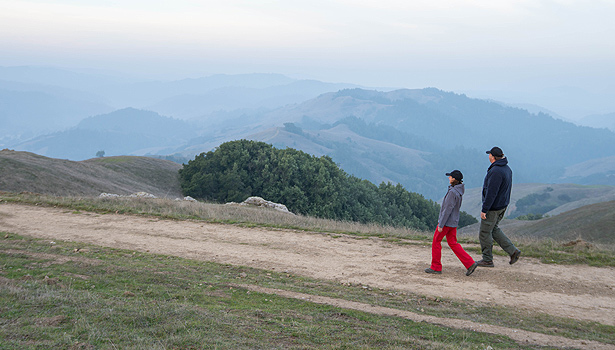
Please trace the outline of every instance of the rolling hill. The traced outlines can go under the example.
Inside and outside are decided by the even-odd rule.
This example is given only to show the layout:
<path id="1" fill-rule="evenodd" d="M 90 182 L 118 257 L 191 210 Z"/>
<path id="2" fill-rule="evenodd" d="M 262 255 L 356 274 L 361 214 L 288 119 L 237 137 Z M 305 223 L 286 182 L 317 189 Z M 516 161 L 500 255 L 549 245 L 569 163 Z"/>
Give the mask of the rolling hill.
<path id="1" fill-rule="evenodd" d="M 277 74 L 219 75 L 174 81 L 141 81 L 128 77 L 108 77 L 26 68 L 0 69 L 0 87 L 11 96 L 20 95 L 24 98 L 5 98 L 6 110 L 24 110 L 24 117 L 6 119 L 0 134 L 0 146 L 51 157 L 84 160 L 104 150 L 107 155 L 177 155 L 189 159 L 231 140 L 249 139 L 269 142 L 280 148 L 291 147 L 313 154 L 328 155 L 348 173 L 375 183 L 390 181 L 434 200 L 440 199 L 446 187 L 446 179 L 442 174 L 454 169 L 463 170 L 467 187 L 480 187 L 488 164 L 484 151 L 495 145 L 502 147 L 509 158 L 517 183 L 570 183 L 611 185 L 614 179 L 615 135 L 612 131 L 579 126 L 556 119 L 542 112 L 532 113 L 527 110 L 434 88 L 381 91 L 354 88 L 330 92 L 349 85 L 293 79 Z M 24 123 L 22 130 L 36 130 L 32 126 L 41 114 L 35 107 L 41 94 L 58 97 L 58 101 L 76 111 L 83 111 L 82 122 L 61 131 L 24 140 L 6 132 L 7 123 Z M 92 117 L 88 111 L 109 106 L 122 109 Z M 51 115 L 35 127 L 60 120 Z M 65 100 L 72 96 L 81 103 L 73 106 Z M 48 106 L 53 106 L 55 100 L 49 96 Z M 171 118 L 192 118 L 190 122 Z M 154 112 L 134 109 L 148 107 Z"/>
<path id="2" fill-rule="evenodd" d="M 77 93 L 67 96 L 57 93 L 59 92 L 8 90 L 1 87 L 6 85 L 0 81 L 0 126 L 0 147 L 3 143 L 2 138 L 20 140 L 46 133 L 63 130 L 76 124 L 85 117 L 94 114 L 111 112 L 112 108 L 100 102 L 94 102 L 76 97 Z"/>
<path id="3" fill-rule="evenodd" d="M 74 160 L 84 160 L 95 156 L 97 152 L 103 150 L 108 155 L 137 155 L 152 154 L 171 149 L 183 144 L 197 135 L 192 124 L 185 121 L 161 116 L 154 112 L 127 108 L 109 113 L 86 118 L 81 121 L 77 126 L 64 131 L 52 133 L 34 138 L 16 145 L 15 149 L 32 152 L 55 158 L 68 158 Z"/>
<path id="4" fill-rule="evenodd" d="M 0 151 L 0 191 L 17 192 L 23 191 L 64 196 L 96 196 L 104 192 L 125 195 L 137 192 L 148 192 L 158 197 L 175 198 L 182 196 L 179 184 L 178 171 L 182 166 L 174 162 L 144 157 L 130 157 L 126 156 L 118 157 L 96 158 L 78 162 L 51 158 L 46 157 L 27 152 L 5 150 Z"/>
<path id="5" fill-rule="evenodd" d="M 606 202 L 615 200 L 615 186 L 608 186 L 604 185 L 596 186 L 589 186 L 573 184 L 515 184 L 511 193 L 511 203 L 507 211 L 506 216 L 512 218 L 522 215 L 529 214 L 543 214 L 547 216 L 554 216 L 564 212 L 588 205 L 602 202 Z M 480 214 L 482 203 L 482 188 L 468 188 L 465 193 L 462 205 L 462 210 L 478 218 Z M 524 205 L 518 206 L 517 202 L 521 200 Z"/>
<path id="6" fill-rule="evenodd" d="M 580 239 L 592 243 L 604 244 L 611 245 L 615 244 L 615 240 L 612 234 L 612 228 L 615 223 L 615 201 L 609 201 L 580 207 L 554 216 L 534 221 L 512 220 L 503 220 L 500 226 L 507 235 L 540 238 L 549 238 L 559 241 L 570 241 Z M 469 236 L 477 236 L 480 223 L 464 227 L 459 230 L 460 235 Z"/>

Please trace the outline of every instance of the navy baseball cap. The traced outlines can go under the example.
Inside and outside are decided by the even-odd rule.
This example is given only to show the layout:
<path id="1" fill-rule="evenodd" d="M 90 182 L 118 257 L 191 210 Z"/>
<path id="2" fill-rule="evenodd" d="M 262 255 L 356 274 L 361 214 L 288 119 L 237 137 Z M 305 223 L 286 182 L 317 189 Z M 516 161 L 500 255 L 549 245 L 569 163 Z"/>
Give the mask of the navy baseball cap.
<path id="1" fill-rule="evenodd" d="M 504 154 L 501 148 L 497 147 L 494 147 L 490 150 L 486 151 L 487 154 L 491 154 L 492 155 L 495 157 L 503 157 L 504 155 Z"/>
<path id="2" fill-rule="evenodd" d="M 454 178 L 459 181 L 462 181 L 463 179 L 463 174 L 458 170 L 454 170 L 449 173 L 446 173 L 446 176 L 450 176 Z"/>

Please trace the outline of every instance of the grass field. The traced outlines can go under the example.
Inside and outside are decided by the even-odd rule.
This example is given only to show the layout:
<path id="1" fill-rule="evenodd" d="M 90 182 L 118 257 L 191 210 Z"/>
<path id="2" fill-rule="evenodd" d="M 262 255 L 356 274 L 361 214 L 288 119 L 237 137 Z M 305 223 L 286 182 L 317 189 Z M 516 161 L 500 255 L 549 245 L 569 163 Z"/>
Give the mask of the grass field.
<path id="1" fill-rule="evenodd" d="M 172 198 L 181 197 L 178 173 L 181 165 L 169 161 L 144 157 L 121 156 L 117 157 L 97 158 L 79 162 L 45 157 L 32 153 L 7 150 L 0 150 L 0 189 L 13 192 L 27 191 L 62 196 L 97 196 L 103 192 L 119 194 L 130 194 L 136 192 L 147 192 L 160 197 Z"/>
<path id="2" fill-rule="evenodd" d="M 103 247 L 73 242 L 52 242 L 20 236 L 18 231 L 0 234 L 0 349 L 530 349 L 543 347 L 521 345 L 506 337 L 444 327 L 423 322 L 414 322 L 400 317 L 384 316 L 251 291 L 249 286 L 258 286 L 341 299 L 435 316 L 460 319 L 576 339 L 592 340 L 615 345 L 615 327 L 527 311 L 521 311 L 475 302 L 462 302 L 402 292 L 307 278 L 284 273 Z M 255 208 L 177 201 L 130 198 L 108 199 L 81 197 L 60 197 L 2 192 L 0 201 L 63 207 L 78 211 L 109 212 L 170 218 L 178 220 L 199 220 L 249 226 L 264 226 L 381 237 L 399 245 L 430 241 L 431 233 L 395 228 L 363 225 L 303 217 Z M 581 250 L 549 240 L 529 240 L 521 244 L 525 256 L 538 256 L 548 262 L 615 266 L 615 254 L 592 247 Z"/>
<path id="3" fill-rule="evenodd" d="M 0 349 L 322 349 L 461 349 L 519 349 L 536 347 L 522 346 L 505 337 L 414 322 L 398 317 L 388 317 L 254 292 L 241 286 L 255 285 L 327 296 L 434 315 L 471 320 L 580 339 L 594 340 L 614 344 L 614 327 L 532 313 L 511 311 L 478 303 L 467 304 L 440 299 L 433 299 L 392 290 L 375 289 L 304 278 L 282 273 L 95 246 L 71 242 L 51 242 L 2 233 L 0 256 Z"/>

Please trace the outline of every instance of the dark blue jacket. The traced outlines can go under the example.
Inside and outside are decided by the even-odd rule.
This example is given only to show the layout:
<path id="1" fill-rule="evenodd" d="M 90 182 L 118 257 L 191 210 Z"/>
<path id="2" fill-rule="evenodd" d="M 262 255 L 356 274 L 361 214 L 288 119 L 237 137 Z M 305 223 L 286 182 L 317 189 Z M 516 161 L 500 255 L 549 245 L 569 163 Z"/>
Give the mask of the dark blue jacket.
<path id="1" fill-rule="evenodd" d="M 506 208 L 510 201 L 510 196 L 512 185 L 512 171 L 508 165 L 508 161 L 507 158 L 503 158 L 492 163 L 488 170 L 484 180 L 482 195 L 482 212 L 486 213 L 489 211 L 500 210 Z"/>

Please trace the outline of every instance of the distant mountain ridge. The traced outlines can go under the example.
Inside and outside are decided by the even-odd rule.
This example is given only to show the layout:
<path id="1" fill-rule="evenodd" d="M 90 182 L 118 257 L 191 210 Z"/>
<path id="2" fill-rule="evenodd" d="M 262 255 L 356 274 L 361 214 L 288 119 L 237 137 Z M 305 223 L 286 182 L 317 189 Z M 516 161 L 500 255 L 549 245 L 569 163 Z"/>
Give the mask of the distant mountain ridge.
<path id="1" fill-rule="evenodd" d="M 337 84 L 306 80 L 293 81 L 280 85 L 262 87 L 226 86 L 200 92 L 195 92 L 173 95 L 145 108 L 167 115 L 172 115 L 184 119 L 197 119 L 205 115 L 221 110 L 256 109 L 274 109 L 286 105 L 300 103 L 328 91 L 334 91 L 350 87 L 352 84 Z"/>
<path id="2" fill-rule="evenodd" d="M 92 158 L 100 151 L 104 151 L 108 155 L 128 155 L 132 154 L 141 155 L 149 153 L 158 153 L 165 149 L 172 149 L 183 144 L 197 135 L 194 126 L 187 122 L 161 116 L 154 112 L 127 108 L 107 114 L 90 117 L 83 120 L 75 127 L 65 131 L 53 133 L 35 138 L 17 145 L 17 149 L 33 152 L 51 157 L 81 160 Z"/>
<path id="3" fill-rule="evenodd" d="M 0 136 L 0 141 L 5 137 L 10 136 L 28 138 L 44 133 L 65 129 L 77 123 L 90 113 L 106 113 L 112 111 L 111 107 L 101 103 L 75 99 L 71 97 L 53 95 L 47 92 L 35 91 L 8 90 L 0 88 Z"/>
<path id="4" fill-rule="evenodd" d="M 0 135 L 0 145 L 59 158 L 82 159 L 91 158 L 100 150 L 109 155 L 176 155 L 184 159 L 212 149 L 225 142 L 245 138 L 269 142 L 278 147 L 289 147 L 330 156 L 349 173 L 376 183 L 390 181 L 435 200 L 440 199 L 447 180 L 442 174 L 456 168 L 462 170 L 468 187 L 480 187 L 488 164 L 484 151 L 496 145 L 503 148 L 511 163 L 516 183 L 548 183 L 611 184 L 615 178 L 615 133 L 608 130 L 577 126 L 540 113 L 535 114 L 497 102 L 482 100 L 434 88 L 385 91 L 344 87 L 348 84 L 336 84 L 294 79 L 275 74 L 222 75 L 173 81 L 145 81 L 129 77 L 105 76 L 29 67 L 0 68 L 0 86 L 10 93 L 48 94 L 65 108 L 83 112 L 83 116 L 69 128 L 47 128 L 43 135 L 32 135 L 26 140 L 18 133 Z M 39 104 L 36 99 L 7 99 L 8 107 L 29 111 L 20 125 L 19 118 L 8 118 L 23 130 L 35 130 L 25 122 L 41 114 L 31 109 Z M 51 124 L 70 114 L 46 107 Z M 73 105 L 63 99 L 81 85 L 81 93 L 75 93 Z M 110 108 L 116 107 L 118 112 L 96 112 L 95 108 Z M 54 86 L 58 88 L 58 94 L 50 94 Z"/>
<path id="5" fill-rule="evenodd" d="M 310 138 L 287 137 L 282 131 L 266 138 L 257 132 L 247 138 L 273 143 L 278 147 L 292 147 L 304 150 L 319 149 L 313 144 L 330 145 L 326 152 L 348 172 L 371 181 L 386 179 L 401 183 L 407 188 L 437 200 L 447 182 L 439 175 L 456 168 L 464 172 L 468 187 L 479 187 L 489 164 L 484 151 L 495 145 L 502 147 L 510 160 L 516 182 L 566 182 L 565 169 L 593 157 L 597 163 L 601 159 L 608 161 L 615 152 L 615 134 L 609 131 L 577 126 L 542 114 L 535 115 L 523 110 L 434 89 L 408 90 L 381 92 L 356 89 L 325 94 L 297 106 L 289 106 L 264 115 L 259 121 L 270 124 L 283 118 L 292 123 Z M 366 137 L 423 152 L 421 157 L 431 165 L 420 170 L 414 161 L 403 161 L 403 151 L 398 155 L 392 155 L 390 151 L 362 144 Z M 358 121 L 353 129 L 332 142 L 325 130 L 331 130 L 336 123 L 347 123 L 351 120 Z M 575 179 L 579 183 L 594 183 L 595 174 L 586 174 Z M 388 131 L 380 136 L 375 132 L 380 129 Z M 611 175 L 607 172 L 602 175 L 608 181 Z M 381 166 L 386 169 L 371 171 Z M 372 165 L 366 165 L 369 159 Z"/>
<path id="6" fill-rule="evenodd" d="M 606 128 L 610 130 L 615 132 L 615 112 L 613 113 L 597 115 L 590 115 L 583 118 L 579 120 L 579 124 L 591 127 L 598 128 Z"/>
<path id="7" fill-rule="evenodd" d="M 399 90 L 388 92 L 359 89 L 352 89 L 324 94 L 303 103 L 290 105 L 274 110 L 250 111 L 188 122 L 162 116 L 156 113 L 129 108 L 85 119 L 73 129 L 36 138 L 15 148 L 61 158 L 88 159 L 102 149 L 109 155 L 152 155 L 179 154 L 189 158 L 204 151 L 213 149 L 223 142 L 243 138 L 267 142 L 281 148 L 289 147 L 320 155 L 328 155 L 348 173 L 375 183 L 386 182 L 400 183 L 409 190 L 437 201 L 446 187 L 446 178 L 441 175 L 453 169 L 462 169 L 468 187 L 479 187 L 489 164 L 484 151 L 495 145 L 502 147 L 509 158 L 516 182 L 566 182 L 575 165 L 584 161 L 608 161 L 615 153 L 615 133 L 606 130 L 581 127 L 541 114 L 534 115 L 524 110 L 430 88 L 417 90 Z M 576 175 L 576 183 L 599 183 L 597 177 L 608 181 L 612 175 L 607 165 L 596 170 L 601 177 L 595 173 Z"/>

